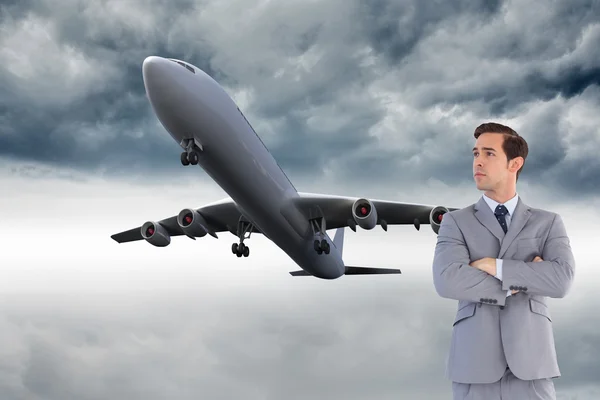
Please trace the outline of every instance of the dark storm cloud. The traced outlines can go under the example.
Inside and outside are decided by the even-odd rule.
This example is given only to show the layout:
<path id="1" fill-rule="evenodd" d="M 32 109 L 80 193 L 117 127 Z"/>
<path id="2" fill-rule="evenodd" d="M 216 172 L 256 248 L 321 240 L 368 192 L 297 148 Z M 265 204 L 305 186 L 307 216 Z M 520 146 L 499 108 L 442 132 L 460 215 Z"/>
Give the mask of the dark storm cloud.
<path id="1" fill-rule="evenodd" d="M 410 54 L 419 41 L 439 28 L 439 24 L 445 20 L 453 19 L 460 15 L 471 15 L 482 22 L 493 17 L 499 10 L 501 2 L 496 0 L 490 1 L 483 0 L 473 1 L 463 0 L 448 2 L 397 1 L 381 0 L 358 0 L 359 6 L 357 16 L 359 22 L 365 31 L 368 42 L 376 51 L 384 55 L 392 66 L 398 65 L 404 57 Z"/>
<path id="2" fill-rule="evenodd" d="M 587 120 L 580 124 L 576 129 L 569 120 L 568 111 L 561 107 L 559 103 L 550 103 L 531 115 L 520 127 L 520 133 L 525 136 L 529 144 L 530 151 L 523 174 L 531 181 L 535 180 L 539 183 L 551 188 L 555 188 L 567 193 L 596 193 L 600 184 L 600 160 L 597 156 L 600 146 L 600 138 L 597 134 L 597 126 L 594 120 Z M 581 112 L 582 118 L 593 117 L 600 104 L 600 88 L 596 87 L 582 95 L 581 102 L 584 106 Z"/>
<path id="3" fill-rule="evenodd" d="M 429 56 L 444 47 L 448 46 L 452 49 L 443 53 L 449 57 L 437 70 L 443 79 L 433 78 L 440 83 L 440 90 L 418 94 L 420 105 L 428 107 L 441 103 L 482 103 L 486 105 L 490 114 L 500 116 L 513 112 L 525 102 L 536 100 L 548 101 L 559 95 L 568 98 L 581 94 L 587 87 L 599 85 L 598 68 L 600 64 L 600 51 L 596 44 L 600 36 L 600 6 L 598 2 L 587 0 L 557 3 L 551 8 L 547 8 L 547 3 L 518 1 L 489 9 L 495 14 L 473 13 L 462 13 L 454 19 L 446 19 L 439 32 L 432 32 L 430 37 L 437 39 L 421 53 L 428 55 L 417 60 L 422 63 L 442 60 Z M 471 68 L 468 75 L 447 74 L 447 70 L 460 69 L 470 62 L 479 67 Z M 455 77 L 467 84 L 455 87 L 449 77 Z M 444 35 L 448 31 L 455 35 Z M 462 40 L 457 47 L 457 40 Z"/>
<path id="4" fill-rule="evenodd" d="M 67 99 L 54 104 L 51 100 L 39 105 L 40 97 L 61 97 L 61 81 L 51 88 L 59 93 L 34 93 L 29 95 L 23 90 L 26 83 L 17 79 L 9 72 L 0 75 L 0 84 L 8 95 L 0 97 L 0 114 L 5 123 L 0 139 L 0 155 L 75 168 L 93 168 L 112 175 L 135 175 L 143 169 L 150 173 L 162 173 L 178 166 L 176 162 L 179 146 L 160 128 L 146 98 L 141 73 L 141 64 L 146 55 L 159 54 L 169 57 L 180 57 L 182 42 L 170 43 L 163 33 L 168 31 L 172 19 L 164 9 L 170 5 L 162 3 L 144 4 L 159 13 L 156 26 L 144 32 L 135 23 L 135 15 L 123 17 L 131 23 L 115 24 L 110 19 L 110 12 L 100 5 L 88 4 L 75 9 L 63 4 L 63 10 L 52 3 L 37 2 L 33 4 L 12 5 L 3 12 L 11 22 L 17 17 L 29 18 L 31 10 L 36 17 L 48 19 L 56 25 L 54 41 L 60 46 L 71 46 L 95 67 L 86 71 L 97 83 L 79 98 Z M 208 56 L 202 56 L 202 52 L 211 53 L 197 42 L 190 53 L 201 60 L 208 60 Z M 180 12 L 185 13 L 193 5 L 189 2 L 176 2 Z M 219 76 L 207 63 L 196 63 L 213 75 Z M 107 65 L 119 73 L 100 76 Z M 99 18 L 95 11 L 104 11 L 109 17 Z M 42 75 L 45 66 L 37 65 Z M 68 76 L 62 83 L 69 83 Z"/>
<path id="5" fill-rule="evenodd" d="M 449 347 L 452 320 L 456 309 L 455 301 L 439 299 L 427 281 L 410 284 L 365 278 L 359 281 L 322 286 L 300 283 L 278 290 L 261 290 L 260 296 L 250 287 L 235 290 L 236 296 L 223 289 L 151 296 L 138 294 L 87 295 L 16 295 L 8 298 L 0 321 L 2 345 L 0 392 L 7 398 L 59 399 L 71 396 L 83 400 L 104 398 L 155 399 L 170 397 L 224 399 L 243 397 L 249 399 L 414 398 L 447 399 L 452 389 L 444 377 L 445 360 Z M 555 382 L 560 399 L 564 399 L 588 386 L 596 386 L 600 363 L 593 355 L 598 342 L 595 332 L 600 321 L 593 317 L 597 299 L 578 303 L 566 298 L 552 303 L 557 349 L 563 377 Z"/>
<path id="6" fill-rule="evenodd" d="M 373 177 L 409 185 L 431 178 L 455 185 L 470 180 L 472 130 L 482 122 L 510 118 L 532 145 L 523 181 L 540 182 L 586 194 L 597 193 L 596 158 L 582 153 L 572 137 L 574 131 L 589 131 L 583 119 L 569 117 L 570 110 L 598 102 L 600 17 L 599 3 L 585 0 L 555 4 L 541 12 L 546 3 L 456 2 L 435 3 L 407 1 L 293 3 L 283 6 L 271 3 L 248 14 L 246 2 L 224 7 L 218 3 L 185 1 L 174 3 L 155 1 L 138 9 L 136 3 L 99 2 L 55 4 L 47 1 L 4 2 L 0 20 L 5 33 L 0 44 L 4 61 L 0 71 L 0 156 L 89 170 L 113 176 L 162 176 L 177 171 L 192 175 L 191 169 L 181 170 L 178 159 L 179 148 L 157 122 L 145 97 L 140 68 L 144 57 L 153 54 L 186 59 L 204 69 L 232 92 L 247 91 L 248 97 L 241 107 L 285 171 L 296 181 L 321 174 L 325 168 L 335 168 L 332 174 L 357 184 L 373 183 Z M 450 115 L 436 117 L 439 110 Z"/>
<path id="7" fill-rule="evenodd" d="M 559 96 L 567 99 L 580 95 L 587 87 L 600 87 L 600 60 L 597 66 L 586 67 L 579 65 L 570 65 L 560 66 L 557 71 L 547 72 L 545 67 L 528 68 L 524 63 L 522 71 L 517 71 L 513 74 L 506 76 L 506 80 L 481 86 L 476 90 L 451 94 L 444 92 L 433 94 L 429 100 L 429 106 L 439 103 L 457 103 L 482 102 L 487 105 L 490 114 L 501 117 L 516 111 L 523 103 L 536 100 L 549 101 Z"/>
<path id="8" fill-rule="evenodd" d="M 296 115 L 289 115 L 285 117 L 286 125 L 294 134 L 286 135 L 285 139 L 272 146 L 272 152 L 284 167 L 285 171 L 290 171 L 290 176 L 299 175 L 318 176 L 322 171 L 323 167 L 331 160 L 354 154 L 357 154 L 348 158 L 353 163 L 359 163 L 364 167 L 361 152 L 357 150 L 376 145 L 376 139 L 369 137 L 365 132 L 382 117 L 383 112 L 371 109 L 359 109 L 359 104 L 351 108 L 346 108 L 346 112 L 353 117 L 339 123 L 335 134 L 317 125 L 313 127 L 307 127 L 306 118 Z M 349 171 L 356 171 L 354 166 Z M 330 149 L 326 152 L 322 149 Z"/>
<path id="9" fill-rule="evenodd" d="M 568 66 L 563 68 L 553 77 L 544 76 L 543 71 L 533 71 L 524 77 L 524 81 L 529 83 L 529 87 L 540 99 L 549 100 L 554 98 L 558 92 L 565 97 L 569 98 L 581 94 L 588 86 L 600 86 L 600 65 L 587 68 L 578 65 L 574 66 Z"/>
<path id="10" fill-rule="evenodd" d="M 84 103 L 71 104 L 68 109 L 56 110 L 32 109 L 26 106 L 16 107 L 10 111 L 13 134 L 0 135 L 0 153 L 13 158 L 18 158 L 28 161 L 40 161 L 51 164 L 76 168 L 102 167 L 112 175 L 137 171 L 136 166 L 142 166 L 150 173 L 163 171 L 178 165 L 170 162 L 179 151 L 178 145 L 167 136 L 157 135 L 152 114 L 147 110 L 146 99 L 139 96 L 121 96 L 107 97 L 103 95 L 89 96 Z"/>

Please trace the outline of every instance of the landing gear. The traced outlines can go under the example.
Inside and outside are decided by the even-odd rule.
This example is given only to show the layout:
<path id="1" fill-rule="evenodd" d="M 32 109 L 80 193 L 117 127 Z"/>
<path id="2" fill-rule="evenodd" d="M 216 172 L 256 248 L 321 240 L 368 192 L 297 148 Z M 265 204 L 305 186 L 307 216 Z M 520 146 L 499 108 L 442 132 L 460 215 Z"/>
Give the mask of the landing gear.
<path id="1" fill-rule="evenodd" d="M 188 154 L 188 152 L 183 152 L 181 155 L 181 161 L 182 165 L 186 166 L 191 164 L 192 165 L 197 165 L 199 161 L 199 154 L 195 150 L 191 150 Z"/>
<path id="2" fill-rule="evenodd" d="M 238 256 L 236 257 L 243 257 L 241 256 L 248 257 L 249 255 L 249 247 L 247 246 L 242 242 L 238 243 L 233 243 L 232 246 L 232 253 L 236 255 Z"/>
<path id="3" fill-rule="evenodd" d="M 328 242 L 324 239 L 320 240 L 316 239 L 314 241 L 314 247 L 315 251 L 319 254 L 326 253 L 324 254 L 329 254 L 330 252 L 330 246 Z"/>
<path id="4" fill-rule="evenodd" d="M 309 220 L 313 231 L 313 235 L 317 238 L 314 241 L 314 249 L 319 255 L 323 253 L 328 254 L 330 253 L 330 245 L 325 238 L 325 221 L 323 217 L 316 217 Z"/>
<path id="5" fill-rule="evenodd" d="M 199 152 L 202 152 L 203 150 L 202 146 L 194 139 L 188 139 L 183 139 L 180 144 L 185 150 L 181 155 L 181 162 L 183 166 L 192 165 L 197 165 L 199 161 Z"/>
<path id="6" fill-rule="evenodd" d="M 233 243 L 231 248 L 233 253 L 238 257 L 249 257 L 249 247 L 243 243 L 245 238 L 246 239 L 250 238 L 251 232 L 252 234 L 253 224 L 240 217 L 240 219 L 238 222 L 237 235 L 240 239 L 240 243 Z"/>
<path id="7" fill-rule="evenodd" d="M 182 154 L 181 152 L 181 162 L 183 166 L 186 166 L 190 164 L 190 159 L 189 161 L 187 152 L 183 152 Z"/>

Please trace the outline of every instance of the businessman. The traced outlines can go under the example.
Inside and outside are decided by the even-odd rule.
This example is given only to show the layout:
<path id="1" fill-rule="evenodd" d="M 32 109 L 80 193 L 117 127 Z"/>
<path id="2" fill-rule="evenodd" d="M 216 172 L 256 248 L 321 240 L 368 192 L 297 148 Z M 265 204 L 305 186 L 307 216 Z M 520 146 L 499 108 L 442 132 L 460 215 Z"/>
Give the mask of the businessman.
<path id="1" fill-rule="evenodd" d="M 548 298 L 562 298 L 568 293 L 574 276 L 575 263 L 566 229 L 559 214 L 528 206 L 517 194 L 516 184 L 528 154 L 527 142 L 510 127 L 495 123 L 485 123 L 474 130 L 475 144 L 473 151 L 473 175 L 477 188 L 484 193 L 478 202 L 468 207 L 445 214 L 439 229 L 433 262 L 433 280 L 437 293 L 442 297 L 459 301 L 454 321 L 446 374 L 452 381 L 453 400 L 557 399 L 552 379 L 561 376 L 556 356 L 551 315 L 547 303 Z"/>

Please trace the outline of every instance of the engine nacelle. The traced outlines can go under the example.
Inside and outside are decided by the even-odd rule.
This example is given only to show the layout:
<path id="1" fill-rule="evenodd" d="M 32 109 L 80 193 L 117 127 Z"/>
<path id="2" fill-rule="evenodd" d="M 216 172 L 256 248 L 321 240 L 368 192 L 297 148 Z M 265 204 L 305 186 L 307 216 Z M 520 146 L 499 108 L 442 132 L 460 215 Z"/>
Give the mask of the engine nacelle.
<path id="1" fill-rule="evenodd" d="M 362 198 L 355 201 L 352 207 L 352 215 L 357 224 L 362 228 L 368 230 L 373 229 L 377 224 L 378 219 L 377 214 L 375 207 L 371 201 Z"/>
<path id="2" fill-rule="evenodd" d="M 178 224 L 185 234 L 192 237 L 204 237 L 209 231 L 207 227 L 209 226 L 205 219 L 200 213 L 195 210 L 191 209 L 184 209 L 178 214 L 177 221 Z"/>
<path id="3" fill-rule="evenodd" d="M 437 206 L 432 209 L 430 213 L 429 220 L 433 231 L 437 234 L 438 234 L 444 214 L 449 212 L 449 211 L 446 207 L 442 206 Z"/>
<path id="4" fill-rule="evenodd" d="M 141 234 L 144 239 L 151 244 L 158 247 L 164 247 L 170 244 L 171 238 L 169 234 L 163 226 L 158 223 L 152 221 L 148 221 L 142 225 L 141 230 Z"/>

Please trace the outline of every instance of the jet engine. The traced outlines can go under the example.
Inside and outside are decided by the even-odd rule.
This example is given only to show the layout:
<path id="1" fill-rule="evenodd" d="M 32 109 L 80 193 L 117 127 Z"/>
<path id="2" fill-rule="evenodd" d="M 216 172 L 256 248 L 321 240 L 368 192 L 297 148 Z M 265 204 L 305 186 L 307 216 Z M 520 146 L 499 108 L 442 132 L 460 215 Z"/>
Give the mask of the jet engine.
<path id="1" fill-rule="evenodd" d="M 436 206 L 438 207 L 435 207 L 431 210 L 429 218 L 430 224 L 433 230 L 437 235 L 443 218 L 443 215 L 449 211 L 446 207 L 440 206 Z"/>
<path id="2" fill-rule="evenodd" d="M 208 225 L 203 216 L 197 211 L 192 209 L 184 209 L 178 214 L 177 221 L 178 224 L 185 234 L 192 237 L 204 237 L 210 231 L 207 229 Z"/>
<path id="3" fill-rule="evenodd" d="M 373 229 L 377 224 L 378 219 L 376 210 L 372 202 L 366 199 L 361 198 L 355 201 L 352 207 L 352 215 L 357 224 L 362 228 L 368 230 Z"/>
<path id="4" fill-rule="evenodd" d="M 169 234 L 163 226 L 158 223 L 152 221 L 148 221 L 142 225 L 141 230 L 141 234 L 144 239 L 151 244 L 158 247 L 164 247 L 170 244 L 171 239 Z"/>

